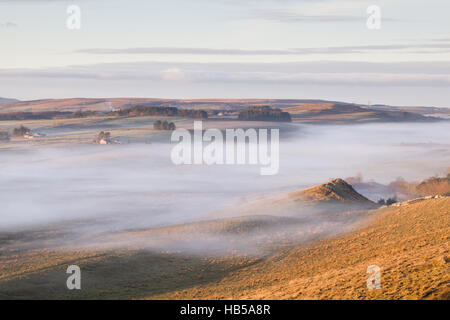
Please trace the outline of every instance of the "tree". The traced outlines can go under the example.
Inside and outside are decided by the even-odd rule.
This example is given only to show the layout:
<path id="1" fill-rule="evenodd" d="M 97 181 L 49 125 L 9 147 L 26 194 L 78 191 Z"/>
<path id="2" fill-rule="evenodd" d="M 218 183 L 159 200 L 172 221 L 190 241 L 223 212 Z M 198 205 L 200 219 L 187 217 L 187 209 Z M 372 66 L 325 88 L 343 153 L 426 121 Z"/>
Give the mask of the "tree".
<path id="1" fill-rule="evenodd" d="M 82 118 L 84 116 L 82 111 L 80 110 L 73 112 L 72 115 L 74 118 Z"/>
<path id="2" fill-rule="evenodd" d="M 14 128 L 13 133 L 14 136 L 23 136 L 30 133 L 31 130 L 29 128 L 25 127 L 22 125 L 18 128 Z"/>
<path id="3" fill-rule="evenodd" d="M 156 130 L 172 130 L 172 131 L 176 129 L 176 127 L 174 123 L 172 122 L 169 123 L 168 121 L 164 120 L 165 121 L 158 120 L 153 123 L 153 128 Z"/>
<path id="4" fill-rule="evenodd" d="M 376 202 L 380 205 L 386 205 L 388 206 L 398 202 L 396 196 L 392 197 L 391 197 L 385 200 L 386 199 L 381 198 Z"/>
<path id="5" fill-rule="evenodd" d="M 386 201 L 386 205 L 391 205 L 397 202 L 397 200 L 395 196 L 391 198 L 388 198 Z"/>
<path id="6" fill-rule="evenodd" d="M 9 141 L 10 139 L 8 132 L 0 131 L 0 141 Z"/>
<path id="7" fill-rule="evenodd" d="M 159 120 L 155 121 L 153 124 L 153 128 L 156 130 L 161 130 L 161 128 L 162 122 Z"/>
<path id="8" fill-rule="evenodd" d="M 102 131 L 98 134 L 97 134 L 94 140 L 95 143 L 100 144 L 102 140 L 106 142 L 107 143 L 111 143 L 111 136 L 110 132 L 106 132 Z"/>
<path id="9" fill-rule="evenodd" d="M 288 112 L 284 112 L 277 108 L 272 108 L 269 106 L 253 106 L 240 110 L 238 118 L 239 120 L 250 121 L 271 121 L 288 122 L 292 122 L 291 117 Z"/>

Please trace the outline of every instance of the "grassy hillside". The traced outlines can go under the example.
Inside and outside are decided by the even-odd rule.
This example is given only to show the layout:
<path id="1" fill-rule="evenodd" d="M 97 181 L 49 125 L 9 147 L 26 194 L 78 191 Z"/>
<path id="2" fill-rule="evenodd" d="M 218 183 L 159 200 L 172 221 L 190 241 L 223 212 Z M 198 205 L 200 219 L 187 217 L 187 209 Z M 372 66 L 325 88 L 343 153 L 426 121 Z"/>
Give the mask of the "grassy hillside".
<path id="1" fill-rule="evenodd" d="M 229 274 L 219 281 L 157 296 L 150 296 L 146 298 L 213 299 L 450 299 L 450 197 L 421 200 L 406 206 L 380 209 L 365 226 L 348 234 L 305 246 L 285 250 L 268 259 Z M 366 289 L 367 267 L 374 264 L 381 268 L 382 290 L 371 290 Z"/>
<path id="2" fill-rule="evenodd" d="M 344 299 L 449 299 L 450 223 L 450 197 L 422 199 L 400 207 L 394 206 L 373 211 L 371 217 L 360 227 L 349 233 L 339 235 L 307 245 L 293 246 L 279 250 L 267 256 L 258 257 L 249 255 L 236 254 L 225 257 L 210 257 L 194 254 L 188 255 L 169 250 L 156 252 L 126 248 L 110 250 L 61 247 L 52 248 L 48 238 L 51 234 L 16 235 L 16 239 L 2 235 L 0 261 L 0 298 L 41 298 L 90 299 L 94 298 L 133 299 Z M 68 291 L 65 287 L 66 269 L 69 264 L 79 264 L 83 273 L 82 291 Z M 381 290 L 370 290 L 366 289 L 367 267 L 374 264 L 381 268 Z M 46 238 L 48 249 L 30 248 L 31 242 L 35 243 Z"/>
<path id="3" fill-rule="evenodd" d="M 358 211 L 377 208 L 376 204 L 355 191 L 352 186 L 341 179 L 334 179 L 323 184 L 302 190 L 296 191 L 266 199 L 263 199 L 247 203 L 237 207 L 222 212 L 221 215 L 226 216 L 234 216 L 254 214 L 266 214 L 279 216 L 302 217 L 313 215 L 319 216 L 322 214 L 338 214 L 344 212 Z"/>
<path id="4" fill-rule="evenodd" d="M 378 122 L 400 122 L 431 121 L 436 119 L 428 117 L 421 113 L 419 108 L 416 113 L 414 108 L 409 108 L 404 110 L 400 108 L 391 108 L 387 107 L 381 110 L 353 104 L 335 103 L 320 103 L 316 104 L 305 104 L 297 106 L 285 108 L 282 110 L 290 113 L 294 122 L 305 123 L 355 123 Z"/>
<path id="5" fill-rule="evenodd" d="M 416 189 L 418 193 L 424 196 L 431 196 L 439 194 L 440 195 L 450 195 L 450 173 L 448 173 L 446 177 L 433 177 L 426 180 L 417 185 Z"/>
<path id="6" fill-rule="evenodd" d="M 269 106 L 275 109 L 279 109 L 290 114 L 294 122 L 309 123 L 353 123 L 376 122 L 398 122 L 431 121 L 435 120 L 427 115 L 441 116 L 448 119 L 450 111 L 442 107 L 438 112 L 433 108 L 429 114 L 424 112 L 423 108 L 394 107 L 386 106 L 379 108 L 371 108 L 361 105 L 341 102 L 318 100 L 296 99 L 186 99 L 124 98 L 72 98 L 70 99 L 47 99 L 41 100 L 8 102 L 0 104 L 0 114 L 5 114 L 29 112 L 35 113 L 58 112 L 69 112 L 88 111 L 102 113 L 126 109 L 137 106 L 172 107 L 180 109 L 205 110 L 221 110 L 238 117 L 238 110 L 264 106 Z"/>
<path id="7" fill-rule="evenodd" d="M 0 233 L 0 298 L 5 299 L 61 299 L 229 299 L 449 299 L 450 197 L 419 199 L 375 210 L 347 212 L 343 218 L 356 222 L 350 231 L 346 229 L 328 235 L 309 220 L 262 215 L 220 219 L 156 229 L 77 235 L 70 232 L 79 225 L 50 226 L 41 230 Z M 330 202 L 336 205 L 341 202 L 373 204 L 339 178 L 319 186 L 281 196 L 277 199 L 290 199 L 292 205 L 301 201 L 316 203 Z M 222 246 L 250 244 L 252 237 L 242 238 L 258 232 L 258 246 L 268 248 L 264 253 L 247 253 L 243 250 L 218 251 L 217 242 L 204 242 L 208 235 L 233 238 L 235 242 L 222 242 Z M 67 291 L 65 284 L 67 277 L 65 270 L 71 264 L 80 265 L 82 272 L 82 291 Z M 373 263 L 381 268 L 382 290 L 369 291 L 366 287 L 366 268 Z M 293 234 L 285 232 L 287 226 L 295 231 L 306 227 L 310 233 L 309 242 L 288 241 Z M 184 247 L 171 246 L 172 235 L 176 235 Z M 327 216 L 327 223 L 343 217 L 338 214 L 332 217 L 318 213 L 312 216 Z M 204 247 L 196 252 L 187 248 L 196 242 Z M 149 244 L 157 238 L 163 246 L 150 249 Z M 281 227 L 281 237 L 274 237 L 272 230 Z M 276 208 L 277 202 L 271 202 Z"/>

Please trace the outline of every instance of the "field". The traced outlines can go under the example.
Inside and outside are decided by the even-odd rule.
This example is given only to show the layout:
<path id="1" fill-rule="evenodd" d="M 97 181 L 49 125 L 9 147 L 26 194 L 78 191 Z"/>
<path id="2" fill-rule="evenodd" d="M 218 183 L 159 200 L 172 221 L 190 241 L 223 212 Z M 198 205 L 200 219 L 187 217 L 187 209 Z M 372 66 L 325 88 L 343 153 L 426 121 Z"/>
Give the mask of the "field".
<path id="1" fill-rule="evenodd" d="M 450 235 L 450 223 L 449 218 L 450 198 L 424 200 L 408 206 L 382 209 L 378 212 L 372 212 L 372 217 L 361 228 L 347 234 L 320 241 L 310 245 L 285 250 L 256 264 L 231 273 L 219 282 L 196 286 L 183 291 L 157 296 L 157 298 L 205 299 L 450 299 L 450 289 Z M 373 264 L 381 267 L 382 283 L 382 290 L 368 290 L 366 286 L 366 268 Z"/>
<path id="2" fill-rule="evenodd" d="M 178 117 L 144 116 L 121 117 L 104 114 L 80 118 L 0 121 L 0 131 L 10 132 L 22 125 L 41 135 L 37 137 L 19 136 L 0 142 L 0 159 L 2 163 L 0 197 L 2 204 L 0 234 L 0 299 L 449 299 L 449 200 L 446 180 L 436 178 L 428 184 L 418 184 L 424 179 L 447 170 L 450 157 L 448 121 L 404 122 L 409 116 L 385 123 L 385 111 L 362 111 L 360 106 L 348 105 L 341 107 L 335 103 L 284 101 L 293 119 L 292 123 L 256 121 L 238 121 L 234 116 L 222 117 L 216 114 L 202 121 L 203 129 L 215 128 L 222 131 L 235 128 L 280 129 L 280 173 L 272 177 L 260 176 L 256 166 L 175 166 L 170 159 L 170 131 L 153 129 L 155 120 L 173 121 L 177 128 L 192 130 L 194 119 Z M 68 291 L 66 285 L 68 265 L 79 265 L 82 271 L 82 290 Z M 367 267 L 373 264 L 381 267 L 382 290 L 367 290 Z M 425 195 L 393 188 L 391 181 L 400 175 L 406 186 L 421 186 L 423 192 L 432 192 L 433 197 L 419 198 Z M 116 143 L 106 146 L 94 144 L 94 137 L 101 131 L 109 132 Z M 376 203 L 381 198 L 398 196 L 403 200 L 419 199 L 386 207 Z M 245 101 L 220 101 L 220 108 L 234 110 Z M 182 101 L 195 109 L 208 103 L 217 107 L 217 101 Z M 74 110 L 73 103 L 87 103 L 76 99 L 68 101 L 64 108 Z M 46 109 L 49 102 L 35 103 L 31 108 Z M 373 115 L 376 123 L 363 123 Z M 24 107 L 15 101 L 9 108 Z M 95 109 L 104 105 L 91 101 Z M 353 188 L 347 181 L 355 181 Z"/>
<path id="3" fill-rule="evenodd" d="M 427 122 L 450 118 L 450 108 L 436 108 L 380 105 L 371 106 L 334 101 L 303 99 L 183 99 L 129 98 L 102 98 L 96 99 L 74 98 L 72 99 L 54 99 L 6 102 L 0 103 L 0 115 L 10 113 L 31 112 L 35 113 L 56 111 L 63 112 L 91 111 L 103 114 L 115 110 L 125 109 L 138 105 L 144 106 L 175 107 L 181 109 L 191 109 L 211 111 L 222 111 L 234 114 L 244 108 L 254 106 L 270 106 L 290 113 L 293 118 L 294 122 L 305 123 L 319 123 L 323 124 L 338 123 L 350 124 L 355 123 L 378 122 Z M 219 117 L 223 120 L 228 117 Z"/>
<path id="4" fill-rule="evenodd" d="M 58 246 L 47 249 L 33 248 L 32 242 L 48 241 L 50 245 L 53 234 L 44 232 L 29 235 L 19 234 L 2 234 L 0 293 L 1 299 L 22 298 L 33 298 L 100 299 L 104 298 L 139 299 L 448 299 L 450 293 L 449 262 L 450 226 L 449 219 L 450 197 L 442 197 L 438 199 L 425 199 L 405 206 L 384 208 L 373 211 L 349 231 L 306 245 L 290 245 L 282 249 L 259 256 L 237 254 L 224 257 L 213 257 L 194 255 L 185 255 L 181 252 L 150 252 L 146 250 L 96 250 L 76 249 Z M 83 290 L 70 292 L 65 289 L 66 267 L 75 262 L 83 269 Z M 366 286 L 366 268 L 371 264 L 380 265 L 382 274 L 382 290 L 368 290 Z"/>
<path id="5" fill-rule="evenodd" d="M 378 1 L 338 0 L 164 1 L 110 1 L 0 0 L 0 33 L 3 45 L 0 51 L 0 301 L 11 307 L 13 316 L 23 310 L 10 300 L 109 300 L 127 316 L 141 304 L 151 317 L 162 312 L 167 319 L 242 318 L 257 316 L 268 319 L 302 317 L 305 304 L 314 308 L 313 315 L 350 306 L 334 300 L 392 300 L 450 300 L 450 1 Z M 140 300 L 127 308 L 116 300 Z M 367 305 L 366 314 L 374 310 Z"/>

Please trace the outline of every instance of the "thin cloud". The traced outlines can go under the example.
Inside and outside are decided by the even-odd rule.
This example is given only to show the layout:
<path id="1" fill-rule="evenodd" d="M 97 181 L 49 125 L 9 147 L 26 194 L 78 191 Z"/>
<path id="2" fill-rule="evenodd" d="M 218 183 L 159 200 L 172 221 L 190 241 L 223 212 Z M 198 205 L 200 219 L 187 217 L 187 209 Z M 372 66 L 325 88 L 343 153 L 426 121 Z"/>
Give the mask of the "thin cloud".
<path id="1" fill-rule="evenodd" d="M 308 22 L 310 23 L 333 22 L 350 22 L 363 21 L 368 18 L 365 16 L 337 15 L 308 15 L 296 13 L 291 11 L 275 10 L 271 10 L 269 11 L 260 11 L 255 14 L 253 18 L 259 19 L 277 22 L 286 23 Z M 384 21 L 396 21 L 395 19 L 383 18 Z"/>
<path id="2" fill-rule="evenodd" d="M 172 81 L 180 81 L 185 80 L 186 76 L 183 71 L 178 68 L 168 68 L 170 69 L 163 70 L 161 73 L 161 77 L 163 80 Z"/>
<path id="3" fill-rule="evenodd" d="M 360 21 L 365 19 L 365 17 L 337 15 L 303 15 L 290 12 L 276 11 L 274 12 L 262 12 L 255 16 L 256 18 L 261 19 L 274 21 L 279 22 L 286 22 L 290 23 L 293 22 L 345 22 Z"/>
<path id="4" fill-rule="evenodd" d="M 181 55 L 272 55 L 300 55 L 323 54 L 342 54 L 393 51 L 402 51 L 406 53 L 414 53 L 419 51 L 423 53 L 428 53 L 433 54 L 447 52 L 450 48 L 450 43 L 421 43 L 419 44 L 397 44 L 375 45 L 344 46 L 324 47 L 297 48 L 276 50 L 270 49 L 253 50 L 239 49 L 194 48 L 186 47 L 149 47 L 127 48 L 91 48 L 76 50 L 75 53 L 94 54 L 158 54 Z"/>
<path id="5" fill-rule="evenodd" d="M 100 54 L 176 54 L 212 55 L 278 55 L 291 54 L 295 53 L 288 50 L 252 50 L 230 49 L 197 48 L 179 47 L 141 47 L 139 48 L 126 48 L 122 49 L 104 48 L 95 48 L 85 49 L 74 51 L 77 53 Z"/>
<path id="6" fill-rule="evenodd" d="M 12 22 L 6 22 L 4 23 L 0 23 L 0 28 L 16 28 L 19 26 L 16 23 Z"/>
<path id="7" fill-rule="evenodd" d="M 399 86 L 414 87 L 418 86 L 441 87 L 450 87 L 449 63 L 425 64 L 417 63 L 415 67 L 412 63 L 398 66 L 394 64 L 383 64 L 328 62 L 301 64 L 303 63 L 279 64 L 260 64 L 230 63 L 226 64 L 190 63 L 179 63 L 175 66 L 171 63 L 146 62 L 148 63 L 115 63 L 42 69 L 0 69 L 0 78 L 9 78 L 16 77 L 31 79 L 45 78 L 54 79 L 88 79 L 106 81 L 131 81 L 136 80 L 202 83 L 234 83 L 257 84 L 308 84 L 334 86 Z"/>
<path id="8" fill-rule="evenodd" d="M 438 42 L 450 42 L 450 38 L 440 38 L 436 39 L 433 39 L 433 41 Z"/>

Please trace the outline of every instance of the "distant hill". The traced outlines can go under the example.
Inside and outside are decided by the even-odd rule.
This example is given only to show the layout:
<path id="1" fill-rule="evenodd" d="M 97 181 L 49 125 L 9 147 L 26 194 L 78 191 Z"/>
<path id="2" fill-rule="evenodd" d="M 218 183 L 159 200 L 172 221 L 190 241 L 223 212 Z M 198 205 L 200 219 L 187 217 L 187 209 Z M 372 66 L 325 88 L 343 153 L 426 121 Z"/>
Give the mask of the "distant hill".
<path id="1" fill-rule="evenodd" d="M 0 103 L 15 102 L 20 101 L 16 99 L 5 98 L 0 97 Z"/>
<path id="2" fill-rule="evenodd" d="M 197 235 L 201 233 L 222 234 L 241 234 L 287 226 L 305 225 L 304 217 L 322 213 L 337 214 L 344 211 L 375 209 L 378 205 L 355 191 L 351 185 L 341 179 L 335 179 L 320 185 L 271 198 L 254 201 L 218 212 L 213 213 L 210 220 L 198 222 L 176 225 L 148 230 L 146 233 L 154 235 L 169 234 L 193 234 Z"/>
<path id="3" fill-rule="evenodd" d="M 48 99 L 25 101 L 16 101 L 16 103 L 10 103 L 4 106 L 0 109 L 0 113 L 13 112 L 26 112 L 61 111 L 72 112 L 80 110 L 87 110 L 108 112 L 110 111 L 138 106 L 176 107 L 182 109 L 224 110 L 240 110 L 248 107 L 266 105 L 276 108 L 294 107 L 303 104 L 318 104 L 328 102 L 323 100 L 297 99 L 198 99 L 169 99 L 147 98 L 70 98 L 66 99 Z"/>
<path id="4" fill-rule="evenodd" d="M 309 123 L 354 123 L 377 122 L 425 122 L 438 120 L 438 117 L 425 116 L 422 109 L 418 109 L 418 112 L 413 112 L 413 108 L 408 109 L 408 111 L 396 108 L 390 109 L 386 108 L 380 109 L 376 109 L 369 107 L 354 104 L 325 102 L 327 103 L 322 103 L 304 104 L 294 107 L 283 108 L 283 111 L 289 112 L 294 122 Z"/>
<path id="5" fill-rule="evenodd" d="M 351 185 L 341 179 L 335 179 L 323 184 L 309 188 L 284 194 L 277 196 L 254 201 L 223 211 L 219 215 L 224 217 L 229 216 L 260 215 L 267 215 L 289 217 L 301 217 L 310 216 L 316 214 L 337 214 L 341 212 L 345 212 L 372 209 L 377 208 L 377 204 L 355 191 Z"/>
<path id="6" fill-rule="evenodd" d="M 325 183 L 324 184 L 288 194 L 288 197 L 305 202 L 333 202 L 352 203 L 368 205 L 372 205 L 374 203 L 357 192 L 351 185 L 342 179 L 338 178 Z"/>
<path id="7" fill-rule="evenodd" d="M 403 111 L 420 114 L 424 116 L 442 117 L 443 118 L 450 119 L 450 108 L 436 107 L 411 107 L 399 106 L 377 105 L 373 105 L 369 107 L 374 110 L 391 111 Z"/>
<path id="8" fill-rule="evenodd" d="M 72 98 L 68 99 L 50 99 L 27 101 L 4 101 L 0 107 L 0 114 L 8 113 L 27 112 L 39 113 L 44 112 L 74 112 L 78 111 L 115 112 L 139 106 L 162 107 L 174 107 L 180 109 L 187 109 L 213 111 L 226 111 L 237 118 L 240 110 L 257 107 L 267 106 L 273 109 L 279 109 L 284 112 L 288 112 L 293 122 L 304 123 L 354 123 L 377 122 L 414 122 L 437 121 L 437 117 L 450 118 L 450 109 L 440 108 L 439 110 L 430 108 L 430 114 L 426 114 L 426 108 L 416 108 L 380 106 L 372 107 L 342 102 L 305 99 L 169 99 L 147 98 Z"/>
<path id="9" fill-rule="evenodd" d="M 322 205 L 329 204 L 334 206 L 339 205 L 348 205 L 367 208 L 376 207 L 375 203 L 360 194 L 349 184 L 342 179 L 338 178 L 317 186 L 297 191 L 292 192 L 269 199 L 263 201 L 274 203 L 287 203 L 301 205 Z"/>
<path id="10" fill-rule="evenodd" d="M 218 212 L 213 212 L 209 220 L 138 231 L 141 236 L 145 234 L 154 236 L 169 235 L 183 235 L 185 240 L 192 236 L 196 237 L 200 234 L 227 235 L 243 235 L 261 231 L 265 232 L 282 227 L 287 228 L 300 228 L 308 223 L 316 222 L 322 218 L 320 214 L 334 215 L 338 217 L 340 213 L 378 208 L 379 206 L 354 190 L 352 186 L 341 179 L 335 179 L 320 185 L 271 198 L 254 201 Z M 355 213 L 355 215 L 342 219 L 348 221 L 362 217 Z"/>
<path id="11" fill-rule="evenodd" d="M 390 198 L 394 198 L 400 201 L 404 201 L 423 196 L 429 196 L 450 195 L 450 168 L 447 172 L 446 176 L 441 177 L 435 176 L 429 178 L 422 181 L 407 181 L 400 177 L 393 181 L 387 184 L 378 183 L 374 181 L 363 181 L 362 176 L 351 177 L 345 178 L 346 182 L 350 183 L 356 190 L 370 196 L 371 199 L 376 200 Z"/>
<path id="12" fill-rule="evenodd" d="M 269 106 L 253 106 L 255 107 L 250 107 L 240 110 L 238 118 L 239 120 L 254 121 L 266 121 L 287 122 L 291 122 L 291 118 L 289 112 L 284 112 L 277 108 L 272 108 Z"/>
<path id="13" fill-rule="evenodd" d="M 230 273 L 219 281 L 212 281 L 191 286 L 187 289 L 146 296 L 150 299 L 249 299 L 253 300 L 276 299 L 345 299 L 386 299 L 390 300 L 413 299 L 450 299 L 448 277 L 450 258 L 448 249 L 449 245 L 450 223 L 447 212 L 450 205 L 450 197 L 443 197 L 436 199 L 424 199 L 399 207 L 393 206 L 377 210 L 363 226 L 346 234 L 286 250 L 270 258 Z M 381 290 L 367 290 L 366 281 L 371 276 L 366 271 L 371 264 L 381 268 Z"/>
<path id="14" fill-rule="evenodd" d="M 450 173 L 448 173 L 446 177 L 433 177 L 426 180 L 417 185 L 416 188 L 418 193 L 424 196 L 446 195 L 450 197 Z"/>

